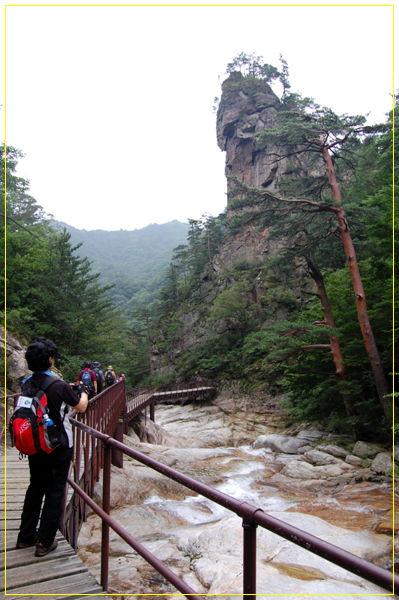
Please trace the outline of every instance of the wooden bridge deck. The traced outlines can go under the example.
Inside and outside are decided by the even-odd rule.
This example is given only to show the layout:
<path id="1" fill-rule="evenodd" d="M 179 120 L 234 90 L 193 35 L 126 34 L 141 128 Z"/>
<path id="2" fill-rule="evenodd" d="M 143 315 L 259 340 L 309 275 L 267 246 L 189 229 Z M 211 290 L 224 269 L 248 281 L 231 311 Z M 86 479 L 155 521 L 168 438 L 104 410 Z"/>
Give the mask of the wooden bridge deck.
<path id="1" fill-rule="evenodd" d="M 14 449 L 7 449 L 7 485 L 5 490 L 5 454 L 0 455 L 1 465 L 0 488 L 3 499 L 1 506 L 0 542 L 1 570 L 3 576 L 0 582 L 0 593 L 5 591 L 6 597 L 13 600 L 33 598 L 44 593 L 49 600 L 77 598 L 79 594 L 103 594 L 103 589 L 59 531 L 57 536 L 58 548 L 45 557 L 40 558 L 34 556 L 34 547 L 18 550 L 15 547 L 24 497 L 29 481 L 29 468 L 27 459 L 19 460 L 19 452 Z M 93 595 L 94 600 L 105 597 Z M 7 528 L 5 537 L 5 523 Z M 6 504 L 6 516 L 4 509 Z"/>
<path id="2" fill-rule="evenodd" d="M 159 401 L 168 400 L 176 398 L 176 399 L 188 397 L 193 397 L 200 396 L 206 394 L 210 394 L 214 392 L 216 388 L 207 386 L 191 388 L 186 389 L 165 391 L 166 392 L 155 392 L 153 395 L 154 400 Z"/>
<path id="3" fill-rule="evenodd" d="M 215 387 L 202 386 L 204 387 L 199 387 L 177 390 L 173 390 L 162 392 L 156 392 L 152 390 L 145 391 L 136 396 L 132 399 L 128 400 L 126 406 L 126 417 L 129 421 L 152 403 L 157 403 L 164 402 L 173 403 L 182 400 L 182 406 L 190 398 L 195 401 L 198 397 L 203 397 L 208 395 L 210 398 L 215 391 Z"/>

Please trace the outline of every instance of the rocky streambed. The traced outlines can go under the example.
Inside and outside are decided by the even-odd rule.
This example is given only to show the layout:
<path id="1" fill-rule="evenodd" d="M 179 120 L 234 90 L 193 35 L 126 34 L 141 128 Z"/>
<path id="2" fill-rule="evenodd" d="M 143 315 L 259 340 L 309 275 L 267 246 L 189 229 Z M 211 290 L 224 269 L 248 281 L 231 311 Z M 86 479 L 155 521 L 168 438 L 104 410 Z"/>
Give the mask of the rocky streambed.
<path id="1" fill-rule="evenodd" d="M 392 478 L 388 475 L 393 467 L 392 454 L 377 446 L 359 443 L 354 447 L 333 436 L 314 429 L 289 430 L 275 399 L 260 403 L 249 399 L 233 400 L 226 393 L 211 404 L 155 407 L 156 426 L 142 416 L 133 423 L 125 443 L 167 465 L 226 493 L 260 507 L 270 514 L 385 568 L 393 567 L 393 537 Z M 125 457 L 123 470 L 112 467 L 112 516 L 135 538 L 199 593 L 212 596 L 242 594 L 242 521 L 233 514 L 137 462 Z M 274 594 L 283 594 L 288 598 L 303 594 L 311 596 L 339 594 L 348 599 L 360 594 L 379 597 L 386 591 L 259 527 L 257 533 L 257 587 L 259 595 L 265 598 Z M 176 594 L 176 590 L 111 530 L 109 592 L 133 597 L 148 594 Z M 98 578 L 100 571 L 101 522 L 93 513 L 84 525 L 79 537 L 79 554 Z M 101 481 L 96 487 L 101 498 Z"/>

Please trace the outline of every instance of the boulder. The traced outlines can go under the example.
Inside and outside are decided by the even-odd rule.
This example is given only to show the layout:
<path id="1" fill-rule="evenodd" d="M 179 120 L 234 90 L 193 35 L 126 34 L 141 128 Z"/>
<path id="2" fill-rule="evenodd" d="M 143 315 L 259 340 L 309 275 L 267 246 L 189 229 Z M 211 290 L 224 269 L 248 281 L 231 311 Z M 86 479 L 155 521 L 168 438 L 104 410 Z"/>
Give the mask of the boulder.
<path id="1" fill-rule="evenodd" d="M 321 445 L 316 448 L 319 450 L 325 452 L 332 455 L 336 457 L 345 459 L 345 458 L 349 453 L 348 451 L 343 448 L 340 447 L 335 445 Z"/>
<path id="2" fill-rule="evenodd" d="M 361 467 L 362 463 L 362 459 L 359 457 L 351 455 L 349 455 L 345 458 L 345 462 L 355 467 Z"/>
<path id="3" fill-rule="evenodd" d="M 368 444 L 364 442 L 360 441 L 358 441 L 355 445 L 352 452 L 355 456 L 362 457 L 374 457 L 378 453 L 378 449 L 376 446 Z"/>
<path id="4" fill-rule="evenodd" d="M 302 446 L 303 445 L 310 445 L 314 446 L 315 443 L 325 435 L 325 432 L 314 430 L 303 430 L 298 433 L 297 438 L 298 440 L 302 440 L 303 442 Z"/>
<path id="5" fill-rule="evenodd" d="M 309 451 L 313 449 L 313 446 L 307 445 L 303 446 L 301 446 L 298 450 L 298 452 L 301 456 L 302 455 Z"/>
<path id="6" fill-rule="evenodd" d="M 342 463 L 342 460 L 331 455 L 325 452 L 322 452 L 316 449 L 311 449 L 313 450 L 308 451 L 303 454 L 303 458 L 308 462 L 314 465 L 321 466 L 321 465 L 338 464 Z"/>
<path id="7" fill-rule="evenodd" d="M 279 454 L 275 459 L 276 464 L 277 463 L 282 463 L 285 465 L 294 460 L 300 460 L 302 457 L 302 455 L 297 454 Z"/>
<path id="8" fill-rule="evenodd" d="M 253 448 L 269 448 L 275 452 L 289 454 L 295 454 L 299 453 L 300 448 L 306 445 L 306 441 L 303 439 L 294 438 L 277 434 L 271 434 L 259 436 L 253 444 Z"/>
<path id="9" fill-rule="evenodd" d="M 384 474 L 393 469 L 393 463 L 391 458 L 391 454 L 387 452 L 379 452 L 374 459 L 371 464 L 371 469 L 375 472 Z"/>
<path id="10" fill-rule="evenodd" d="M 319 466 L 315 466 L 303 461 L 292 461 L 282 469 L 281 474 L 290 477 L 297 479 L 307 479 L 311 480 L 318 479 L 325 479 L 333 477 L 339 477 L 349 470 L 354 468 L 340 460 L 339 464 L 334 464 Z M 349 475 L 352 477 L 353 473 Z"/>

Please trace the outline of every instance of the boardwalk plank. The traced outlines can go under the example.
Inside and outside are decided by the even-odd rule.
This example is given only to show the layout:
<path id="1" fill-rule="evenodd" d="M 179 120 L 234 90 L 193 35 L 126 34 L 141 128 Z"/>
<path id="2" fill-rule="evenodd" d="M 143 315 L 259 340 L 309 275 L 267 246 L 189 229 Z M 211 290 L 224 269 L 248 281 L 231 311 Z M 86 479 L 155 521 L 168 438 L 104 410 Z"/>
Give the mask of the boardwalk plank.
<path id="1" fill-rule="evenodd" d="M 27 598 L 25 595 L 21 597 L 19 594 L 55 594 L 54 598 L 69 598 L 79 594 L 101 594 L 103 590 L 92 575 L 87 573 L 84 578 L 79 574 L 75 574 L 61 579 L 49 580 L 45 582 L 41 582 L 27 586 L 23 586 L 10 590 L 7 584 L 7 599 L 13 600 Z M 46 600 L 52 598 L 51 596 L 46 596 Z M 37 596 L 30 596 L 33 598 L 37 598 Z"/>
<path id="2" fill-rule="evenodd" d="M 47 557 L 43 557 L 41 563 L 33 566 L 30 564 L 6 570 L 6 580 L 7 590 L 40 582 L 53 581 L 56 575 L 57 579 L 69 576 L 70 575 L 85 572 L 87 573 L 88 569 L 77 555 L 73 554 L 72 556 L 60 557 L 56 557 L 56 565 L 53 560 L 46 560 Z M 4 590 L 4 584 L 0 583 L 0 591 Z"/>
<path id="3" fill-rule="evenodd" d="M 6 554 L 6 564 L 7 570 L 13 568 L 30 564 L 40 563 L 44 558 L 34 556 L 35 548 L 32 546 L 24 549 L 18 549 L 8 550 Z M 50 553 L 53 560 L 58 560 L 59 557 L 75 555 L 73 548 L 64 540 L 59 543 L 56 552 L 58 553 L 53 557 L 54 552 Z M 2 559 L 3 561 L 2 567 L 4 570 L 4 555 Z"/>
<path id="4" fill-rule="evenodd" d="M 6 593 L 8 598 L 24 600 L 28 597 L 32 599 L 45 593 L 48 600 L 71 600 L 79 597 L 79 594 L 103 594 L 103 589 L 59 531 L 57 535 L 58 545 L 57 549 L 45 557 L 34 557 L 34 547 L 17 550 L 15 546 L 18 533 L 25 491 L 29 483 L 29 465 L 27 460 L 20 460 L 17 450 L 8 450 L 6 470 L 4 456 L 0 457 L 1 466 L 0 479 L 0 492 L 5 500 L 0 513 L 0 571 L 3 580 L 0 584 L 1 592 L 7 585 Z M 7 478 L 7 494 L 5 488 L 5 470 Z M 90 596 L 99 600 L 105 596 Z"/>

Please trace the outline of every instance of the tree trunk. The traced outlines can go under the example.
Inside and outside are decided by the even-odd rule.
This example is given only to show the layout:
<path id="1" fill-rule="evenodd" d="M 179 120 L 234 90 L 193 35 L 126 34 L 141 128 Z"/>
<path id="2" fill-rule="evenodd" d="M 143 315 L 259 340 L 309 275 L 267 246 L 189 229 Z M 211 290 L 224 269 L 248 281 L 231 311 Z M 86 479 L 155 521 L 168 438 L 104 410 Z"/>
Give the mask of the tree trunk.
<path id="1" fill-rule="evenodd" d="M 331 351 L 336 369 L 336 374 L 339 381 L 338 385 L 343 398 L 347 414 L 350 417 L 355 413 L 352 396 L 347 392 L 346 377 L 346 371 L 342 355 L 338 338 L 334 336 L 329 336 L 331 347 Z M 322 307 L 325 325 L 331 327 L 335 327 L 334 321 L 326 290 L 324 284 L 324 279 L 316 262 L 309 257 L 305 257 L 307 262 L 311 276 L 317 285 L 318 293 Z"/>
<path id="2" fill-rule="evenodd" d="M 348 264 L 355 296 L 359 322 L 367 353 L 370 361 L 379 398 L 385 414 L 390 424 L 393 419 L 393 409 L 391 399 L 387 396 L 390 392 L 385 376 L 373 334 L 367 311 L 365 295 L 359 270 L 356 255 L 344 209 L 341 205 L 342 200 L 338 183 L 336 179 L 332 159 L 326 146 L 322 146 L 322 154 L 326 164 L 328 177 L 334 199 L 339 205 L 338 207 L 329 207 L 329 209 L 336 214 L 338 220 L 340 232 Z"/>

